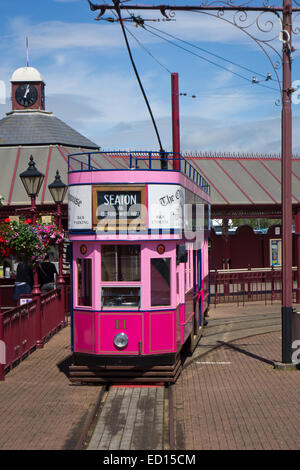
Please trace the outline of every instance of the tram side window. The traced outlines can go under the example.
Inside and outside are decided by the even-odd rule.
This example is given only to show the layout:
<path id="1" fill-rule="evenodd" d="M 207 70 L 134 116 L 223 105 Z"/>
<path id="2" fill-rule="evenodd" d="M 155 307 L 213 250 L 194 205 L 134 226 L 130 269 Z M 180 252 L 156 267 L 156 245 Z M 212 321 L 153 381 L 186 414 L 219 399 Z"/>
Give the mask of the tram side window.
<path id="1" fill-rule="evenodd" d="M 114 282 L 127 281 L 140 281 L 140 245 L 103 245 L 101 250 L 102 258 L 102 281 Z"/>
<path id="2" fill-rule="evenodd" d="M 151 261 L 151 306 L 165 306 L 170 305 L 170 258 L 152 258 Z"/>
<path id="3" fill-rule="evenodd" d="M 77 259 L 77 305 L 82 306 L 92 306 L 92 259 Z"/>

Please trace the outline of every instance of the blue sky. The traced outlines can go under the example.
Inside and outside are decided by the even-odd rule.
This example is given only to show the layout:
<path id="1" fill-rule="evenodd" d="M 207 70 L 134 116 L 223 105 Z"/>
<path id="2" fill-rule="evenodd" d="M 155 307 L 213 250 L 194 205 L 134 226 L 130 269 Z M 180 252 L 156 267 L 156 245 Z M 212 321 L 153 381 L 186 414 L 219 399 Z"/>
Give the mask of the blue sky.
<path id="1" fill-rule="evenodd" d="M 170 72 L 177 72 L 179 76 L 180 92 L 188 95 L 180 97 L 181 151 L 211 151 L 280 152 L 280 107 L 274 103 L 280 96 L 271 64 L 256 43 L 238 29 L 221 20 L 200 13 L 176 13 L 175 21 L 146 22 L 147 31 L 127 22 L 128 36 L 136 64 L 155 117 L 164 149 L 171 150 L 171 86 Z M 98 12 L 91 12 L 87 0 L 0 0 L 0 79 L 5 82 L 8 98 L 6 104 L 0 104 L 0 118 L 10 109 L 10 77 L 16 68 L 26 65 L 25 37 L 29 38 L 29 64 L 38 69 L 46 82 L 46 108 L 67 123 L 105 149 L 158 149 L 158 145 L 148 113 L 131 66 L 119 24 L 94 20 Z M 197 57 L 161 39 L 152 33 L 163 35 L 151 26 L 227 59 L 224 61 L 177 40 L 176 44 L 221 65 L 224 69 Z M 300 104 L 293 104 L 294 125 L 293 150 L 300 153 L 300 134 L 297 130 L 300 124 Z M 299 53 L 296 49 L 293 61 L 293 80 L 300 79 Z M 145 19 L 164 19 L 159 12 L 139 12 Z M 279 30 L 276 24 L 273 45 L 280 52 L 281 43 L 278 37 Z M 293 44 L 297 48 L 300 39 L 295 35 Z M 259 80 L 259 84 L 251 84 L 254 74 Z M 272 74 L 272 80 L 265 81 L 268 72 Z M 238 67 L 228 61 L 246 67 L 249 71 Z M 130 12 L 130 4 L 142 2 L 131 1 L 126 4 Z M 198 4 L 196 0 L 191 0 L 189 4 Z M 270 37 L 265 34 L 261 36 L 264 40 Z M 104 17 L 113 16 L 109 11 Z M 231 73 L 241 74 L 245 79 Z M 179 0 L 174 0 L 174 4 L 180 4 Z M 153 5 L 162 3 L 154 0 Z M 174 42 L 170 36 L 164 36 Z M 278 72 L 281 79 L 281 68 Z"/>

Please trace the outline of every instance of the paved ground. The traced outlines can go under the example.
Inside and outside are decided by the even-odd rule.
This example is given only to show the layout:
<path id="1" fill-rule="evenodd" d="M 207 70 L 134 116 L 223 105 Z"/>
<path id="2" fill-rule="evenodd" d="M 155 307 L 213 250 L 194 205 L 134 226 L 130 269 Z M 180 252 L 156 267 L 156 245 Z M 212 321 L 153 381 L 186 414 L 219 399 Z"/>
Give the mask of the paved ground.
<path id="1" fill-rule="evenodd" d="M 221 347 L 192 362 L 182 373 L 174 387 L 175 439 L 176 449 L 220 450 L 255 449 L 273 450 L 286 449 L 300 449 L 300 435 L 299 431 L 300 413 L 300 382 L 299 371 L 274 370 L 273 361 L 280 361 L 281 332 L 273 332 L 226 343 Z"/>
<path id="2" fill-rule="evenodd" d="M 183 371 L 174 388 L 174 396 L 175 448 L 193 450 L 218 450 L 255 449 L 259 450 L 300 449 L 300 381 L 299 370 L 287 371 L 274 369 L 273 364 L 281 361 L 281 320 L 280 315 L 281 305 L 277 303 L 266 306 L 257 304 L 248 304 L 246 308 L 236 308 L 232 305 L 211 308 L 208 327 L 193 356 L 186 361 Z M 257 335 L 265 330 L 271 332 Z"/>
<path id="3" fill-rule="evenodd" d="M 0 450 L 39 450 L 72 449 L 76 444 L 85 423 L 99 394 L 100 387 L 90 386 L 77 386 L 71 385 L 67 377 L 60 369 L 64 366 L 63 361 L 69 357 L 70 328 L 66 327 L 50 339 L 43 349 L 35 351 L 6 375 L 4 382 L 0 382 Z"/>
<path id="4" fill-rule="evenodd" d="M 183 371 L 173 389 L 175 421 L 174 432 L 176 449 L 299 449 L 300 388 L 299 371 L 273 370 L 273 361 L 281 360 L 280 315 L 280 303 L 269 306 L 256 303 L 244 309 L 235 305 L 211 307 L 208 327 L 193 356 L 185 361 Z M 101 387 L 71 385 L 64 372 L 69 356 L 70 330 L 68 326 L 52 338 L 43 349 L 36 351 L 6 375 L 5 381 L 0 383 L 0 449 L 74 449 L 97 401 Z M 104 406 L 90 443 L 98 448 L 115 449 L 148 449 L 147 433 L 158 432 L 155 448 L 162 448 L 163 405 L 162 388 L 154 387 L 129 388 L 115 387 Z"/>

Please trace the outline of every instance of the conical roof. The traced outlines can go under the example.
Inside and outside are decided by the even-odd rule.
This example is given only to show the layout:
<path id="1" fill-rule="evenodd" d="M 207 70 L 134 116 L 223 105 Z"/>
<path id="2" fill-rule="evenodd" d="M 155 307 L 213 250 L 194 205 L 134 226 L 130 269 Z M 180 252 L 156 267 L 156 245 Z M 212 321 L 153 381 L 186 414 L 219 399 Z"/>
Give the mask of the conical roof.
<path id="1" fill-rule="evenodd" d="M 8 113 L 4 118 L 0 120 L 0 146 L 36 145 L 53 145 L 57 144 L 94 149 L 98 149 L 99 146 L 56 117 L 50 112 L 36 110 L 26 111 L 15 111 Z"/>

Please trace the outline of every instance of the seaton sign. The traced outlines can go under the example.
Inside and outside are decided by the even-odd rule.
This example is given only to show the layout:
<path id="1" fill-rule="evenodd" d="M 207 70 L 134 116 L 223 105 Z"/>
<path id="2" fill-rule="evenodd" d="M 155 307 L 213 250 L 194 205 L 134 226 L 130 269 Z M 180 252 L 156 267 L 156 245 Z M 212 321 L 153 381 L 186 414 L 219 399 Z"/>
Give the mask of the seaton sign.
<path id="1" fill-rule="evenodd" d="M 133 185 L 125 186 L 93 186 L 93 226 L 96 231 L 104 231 L 118 229 L 146 230 L 146 189 L 145 185 L 141 186 Z"/>
<path id="2" fill-rule="evenodd" d="M 141 210 L 136 205 L 141 205 L 141 191 L 127 191 L 123 193 L 116 191 L 97 191 L 97 205 L 98 209 L 97 216 L 99 220 L 108 217 L 114 217 L 117 219 L 133 219 L 141 216 Z"/>

